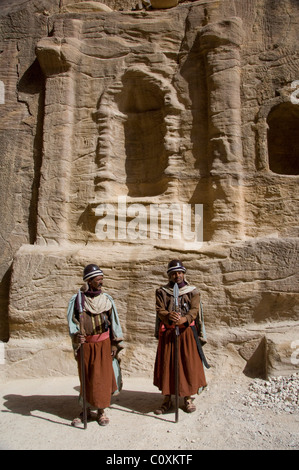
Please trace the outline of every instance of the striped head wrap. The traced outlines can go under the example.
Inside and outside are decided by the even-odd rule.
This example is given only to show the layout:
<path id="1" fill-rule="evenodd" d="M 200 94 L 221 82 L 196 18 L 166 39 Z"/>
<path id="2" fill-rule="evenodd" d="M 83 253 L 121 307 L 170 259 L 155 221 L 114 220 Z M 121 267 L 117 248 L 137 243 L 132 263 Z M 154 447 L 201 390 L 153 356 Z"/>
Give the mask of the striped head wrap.
<path id="1" fill-rule="evenodd" d="M 176 271 L 180 271 L 185 273 L 186 272 L 186 268 L 183 265 L 181 261 L 177 260 L 171 260 L 168 265 L 167 274 L 169 274 Z"/>
<path id="2" fill-rule="evenodd" d="M 96 265 L 94 264 L 90 264 L 85 267 L 83 273 L 83 281 L 87 282 L 89 280 L 100 275 L 104 275 L 103 271 Z"/>

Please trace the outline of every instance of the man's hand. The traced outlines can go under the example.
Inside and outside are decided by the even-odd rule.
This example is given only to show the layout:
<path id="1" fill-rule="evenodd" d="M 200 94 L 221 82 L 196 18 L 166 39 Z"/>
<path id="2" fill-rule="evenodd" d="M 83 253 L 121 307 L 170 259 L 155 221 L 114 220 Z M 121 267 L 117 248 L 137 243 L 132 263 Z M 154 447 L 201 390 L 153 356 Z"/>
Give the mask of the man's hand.
<path id="1" fill-rule="evenodd" d="M 81 344 L 85 343 L 85 336 L 79 333 L 77 333 L 76 336 L 75 341 L 77 344 Z"/>
<path id="2" fill-rule="evenodd" d="M 169 316 L 169 320 L 173 322 L 176 325 L 180 325 L 185 323 L 186 322 L 186 318 L 181 316 L 180 313 L 176 312 L 172 311 L 174 312 L 170 312 Z"/>

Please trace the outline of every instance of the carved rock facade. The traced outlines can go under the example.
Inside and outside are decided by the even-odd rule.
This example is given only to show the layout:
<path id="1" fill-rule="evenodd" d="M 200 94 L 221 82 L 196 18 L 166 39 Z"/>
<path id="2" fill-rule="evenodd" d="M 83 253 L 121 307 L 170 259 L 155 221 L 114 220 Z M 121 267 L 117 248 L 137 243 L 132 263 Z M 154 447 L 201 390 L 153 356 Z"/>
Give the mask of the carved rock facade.
<path id="1" fill-rule="evenodd" d="M 131 11 L 131 5 L 120 6 L 111 2 L 61 2 L 45 0 L 40 7 L 30 1 L 25 5 L 11 4 L 4 8 L 2 15 L 0 80 L 5 84 L 5 101 L 0 107 L 1 156 L 3 188 L 1 200 L 3 227 L 1 326 L 2 339 L 7 341 L 7 362 L 11 374 L 69 373 L 74 371 L 66 325 L 66 306 L 70 297 L 80 285 L 83 265 L 96 261 L 105 272 L 105 285 L 117 303 L 127 342 L 122 364 L 126 373 L 147 372 L 152 369 L 156 344 L 153 339 L 155 317 L 154 302 L 155 287 L 165 282 L 167 262 L 179 256 L 186 264 L 190 281 L 201 289 L 208 338 L 207 353 L 216 365 L 228 351 L 232 358 L 241 356 L 245 367 L 256 350 L 265 349 L 264 367 L 272 373 L 289 371 L 297 366 L 290 356 L 299 337 L 298 326 L 298 164 L 299 84 L 298 36 L 299 9 L 296 2 L 238 1 L 201 1 L 179 4 L 172 8 Z M 183 210 L 190 209 L 191 224 L 189 234 L 195 233 L 196 211 L 202 208 L 202 243 L 183 236 L 163 236 L 158 222 L 151 232 L 153 215 L 160 211 L 171 219 L 170 228 L 181 228 Z"/>

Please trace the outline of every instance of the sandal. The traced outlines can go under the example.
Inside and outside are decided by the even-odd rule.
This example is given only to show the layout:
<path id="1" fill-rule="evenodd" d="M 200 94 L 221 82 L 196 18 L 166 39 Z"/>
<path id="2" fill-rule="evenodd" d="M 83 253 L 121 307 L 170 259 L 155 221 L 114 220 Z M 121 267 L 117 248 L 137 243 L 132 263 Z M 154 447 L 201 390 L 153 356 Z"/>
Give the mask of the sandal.
<path id="1" fill-rule="evenodd" d="M 98 412 L 97 419 L 98 424 L 101 426 L 105 426 L 109 424 L 109 419 L 105 414 L 103 410 L 102 412 Z"/>
<path id="2" fill-rule="evenodd" d="M 79 417 L 74 418 L 71 423 L 72 426 L 76 427 L 80 427 L 82 425 L 83 421 L 83 412 L 81 412 L 79 416 Z M 90 420 L 91 418 L 91 413 L 89 409 L 87 409 L 87 420 Z"/>
<path id="3" fill-rule="evenodd" d="M 164 414 L 168 412 L 171 408 L 172 407 L 172 403 L 170 398 L 166 398 L 162 404 L 160 408 L 157 409 L 153 412 L 157 415 Z"/>
<path id="4" fill-rule="evenodd" d="M 193 402 L 194 399 L 190 397 L 185 397 L 184 399 L 185 409 L 187 413 L 191 413 L 196 411 L 196 407 Z"/>

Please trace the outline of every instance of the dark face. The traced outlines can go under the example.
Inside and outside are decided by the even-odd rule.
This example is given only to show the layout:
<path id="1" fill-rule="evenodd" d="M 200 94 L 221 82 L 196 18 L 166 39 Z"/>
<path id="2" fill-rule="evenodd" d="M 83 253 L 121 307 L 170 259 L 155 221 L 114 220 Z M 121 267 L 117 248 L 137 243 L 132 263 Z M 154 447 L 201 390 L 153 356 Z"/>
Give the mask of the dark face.
<path id="1" fill-rule="evenodd" d="M 184 279 L 184 273 L 180 271 L 175 271 L 169 274 L 169 280 L 173 282 L 174 283 L 176 283 L 180 284 Z"/>
<path id="2" fill-rule="evenodd" d="M 104 276 L 100 275 L 96 277 L 95 277 L 88 281 L 89 287 L 90 289 L 95 291 L 100 290 L 103 284 L 103 277 Z"/>

